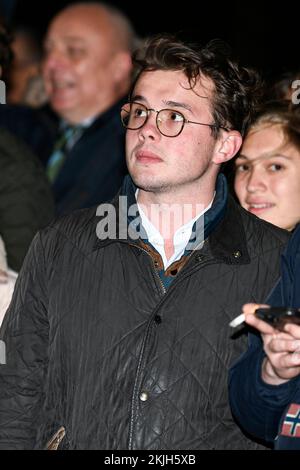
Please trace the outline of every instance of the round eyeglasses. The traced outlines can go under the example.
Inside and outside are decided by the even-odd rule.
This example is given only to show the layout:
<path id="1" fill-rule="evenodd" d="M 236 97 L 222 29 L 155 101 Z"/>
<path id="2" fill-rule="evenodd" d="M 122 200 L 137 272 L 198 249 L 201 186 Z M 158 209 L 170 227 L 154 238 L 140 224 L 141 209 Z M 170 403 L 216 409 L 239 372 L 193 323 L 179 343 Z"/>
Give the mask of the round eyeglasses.
<path id="1" fill-rule="evenodd" d="M 131 130 L 136 130 L 142 128 L 146 123 L 151 112 L 156 113 L 156 124 L 157 128 L 162 135 L 169 137 L 177 137 L 182 132 L 184 125 L 189 123 L 194 124 L 201 125 L 216 129 L 220 128 L 229 131 L 229 129 L 215 124 L 208 124 L 187 120 L 181 112 L 173 109 L 162 109 L 159 111 L 149 108 L 142 104 L 137 102 L 129 102 L 124 105 L 121 110 L 121 119 L 125 128 Z"/>

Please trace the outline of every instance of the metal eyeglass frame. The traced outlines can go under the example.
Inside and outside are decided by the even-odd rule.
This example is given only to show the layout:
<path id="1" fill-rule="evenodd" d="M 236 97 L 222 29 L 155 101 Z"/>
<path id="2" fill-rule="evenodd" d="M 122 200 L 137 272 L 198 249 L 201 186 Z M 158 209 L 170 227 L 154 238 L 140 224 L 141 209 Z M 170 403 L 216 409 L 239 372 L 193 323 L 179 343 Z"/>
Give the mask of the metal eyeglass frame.
<path id="1" fill-rule="evenodd" d="M 149 118 L 151 112 L 156 112 L 156 126 L 158 130 L 163 136 L 170 137 L 177 137 L 183 131 L 185 124 L 189 123 L 206 126 L 212 128 L 218 129 L 222 129 L 228 132 L 230 131 L 230 129 L 216 124 L 209 124 L 192 121 L 186 119 L 184 115 L 180 112 L 176 110 L 169 108 L 165 108 L 158 111 L 152 108 L 147 108 L 144 104 L 134 101 L 125 104 L 121 109 L 121 120 L 123 125 L 126 129 L 133 130 L 137 130 L 142 128 L 147 122 Z M 182 116 L 182 124 L 181 128 L 177 134 L 173 135 L 169 135 L 165 134 L 160 130 L 158 122 L 159 122 L 159 114 L 164 111 L 170 111 Z M 146 111 L 147 115 L 144 122 L 140 126 L 132 128 L 127 126 L 124 121 L 122 117 L 122 110 L 129 114 L 129 112 L 123 107 L 127 105 L 131 105 L 136 104 L 142 107 Z"/>

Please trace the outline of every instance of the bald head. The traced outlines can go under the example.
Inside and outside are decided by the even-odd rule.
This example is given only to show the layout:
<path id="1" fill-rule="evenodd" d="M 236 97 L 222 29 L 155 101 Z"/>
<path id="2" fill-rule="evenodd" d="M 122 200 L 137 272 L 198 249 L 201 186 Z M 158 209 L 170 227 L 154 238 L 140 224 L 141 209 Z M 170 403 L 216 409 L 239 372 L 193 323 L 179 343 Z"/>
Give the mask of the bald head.
<path id="1" fill-rule="evenodd" d="M 129 20 L 121 11 L 114 7 L 103 3 L 91 2 L 84 3 L 78 3 L 68 6 L 59 13 L 57 17 L 66 14 L 78 15 L 84 21 L 89 21 L 92 16 L 94 26 L 98 28 L 105 26 L 112 42 L 114 42 L 116 46 L 124 50 L 129 50 L 132 54 L 136 41 L 136 36 L 133 28 Z"/>
<path id="2" fill-rule="evenodd" d="M 110 107 L 120 98 L 127 93 L 130 84 L 131 70 L 131 55 L 134 36 L 129 22 L 124 15 L 113 8 L 101 4 L 90 2 L 92 3 L 80 3 L 69 6 L 56 15 L 50 24 L 45 41 L 45 50 L 46 54 L 43 68 L 46 88 L 52 106 L 55 111 L 70 122 L 78 122 L 101 113 Z"/>

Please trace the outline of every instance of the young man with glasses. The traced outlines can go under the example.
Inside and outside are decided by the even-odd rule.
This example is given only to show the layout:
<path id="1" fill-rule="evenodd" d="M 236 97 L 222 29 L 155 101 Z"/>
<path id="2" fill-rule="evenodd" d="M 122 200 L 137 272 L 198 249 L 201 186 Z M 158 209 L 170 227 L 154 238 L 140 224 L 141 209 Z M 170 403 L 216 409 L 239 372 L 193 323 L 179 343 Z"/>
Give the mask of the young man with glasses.
<path id="1" fill-rule="evenodd" d="M 139 69 L 128 103 L 121 110 L 122 122 L 127 129 L 126 152 L 130 177 L 126 177 L 119 196 L 109 205 L 91 209 L 66 216 L 39 234 L 32 245 L 1 334 L 7 353 L 6 365 L 0 367 L 0 448 L 44 448 L 97 449 L 252 449 L 260 447 L 244 436 L 231 417 L 227 393 L 227 373 L 230 366 L 246 347 L 246 337 L 232 338 L 228 323 L 237 315 L 246 299 L 258 300 L 267 296 L 278 275 L 279 256 L 287 239 L 284 232 L 256 218 L 238 206 L 228 194 L 225 178 L 219 172 L 221 165 L 232 158 L 239 149 L 245 131 L 253 113 L 259 83 L 254 73 L 239 66 L 229 58 L 222 45 L 214 41 L 202 48 L 190 46 L 172 38 L 160 36 L 151 40 L 135 58 Z"/>

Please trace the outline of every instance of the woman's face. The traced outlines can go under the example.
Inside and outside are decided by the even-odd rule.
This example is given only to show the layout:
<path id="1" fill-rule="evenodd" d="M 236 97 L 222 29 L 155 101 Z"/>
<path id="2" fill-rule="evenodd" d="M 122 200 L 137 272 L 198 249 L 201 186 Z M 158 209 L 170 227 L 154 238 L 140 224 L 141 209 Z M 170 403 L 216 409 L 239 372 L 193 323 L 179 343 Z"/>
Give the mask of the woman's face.
<path id="1" fill-rule="evenodd" d="M 250 131 L 245 140 L 235 164 L 236 168 L 234 187 L 240 203 L 244 208 L 262 219 L 287 230 L 292 230 L 300 220 L 300 151 L 293 145 L 285 141 L 283 130 L 279 124 L 264 124 Z"/>

